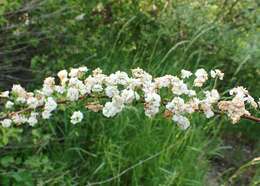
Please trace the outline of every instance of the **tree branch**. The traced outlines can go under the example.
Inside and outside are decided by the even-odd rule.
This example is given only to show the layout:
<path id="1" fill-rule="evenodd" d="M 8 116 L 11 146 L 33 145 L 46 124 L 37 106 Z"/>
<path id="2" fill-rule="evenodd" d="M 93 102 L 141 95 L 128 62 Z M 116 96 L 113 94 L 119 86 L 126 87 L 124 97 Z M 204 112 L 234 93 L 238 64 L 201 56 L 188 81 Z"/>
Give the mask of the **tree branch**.
<path id="1" fill-rule="evenodd" d="M 7 114 L 4 116 L 0 117 L 0 120 L 5 120 L 3 119 L 11 118 L 13 115 L 20 114 L 34 110 L 31 108 L 26 108 L 15 112 L 10 112 L 12 113 Z M 260 123 L 260 118 L 253 116 L 248 115 L 245 115 L 241 116 L 241 118 L 258 123 Z M 56 102 L 58 103 L 56 104 L 65 104 L 71 102 L 68 100 L 60 100 Z M 213 112 L 218 115 L 222 115 L 226 113 L 225 112 L 215 111 Z M 89 97 L 84 96 L 80 96 L 82 97 L 79 97 L 79 100 L 82 100 Z M 44 103 L 43 105 L 38 106 L 36 109 L 40 109 L 44 107 Z M 102 97 L 91 97 L 94 98 L 108 98 L 104 96 L 100 96 Z M 162 100 L 162 103 L 165 105 L 167 101 L 167 100 Z M 197 110 L 197 112 L 201 112 L 201 110 Z M 144 102 L 143 100 L 142 102 Z"/>

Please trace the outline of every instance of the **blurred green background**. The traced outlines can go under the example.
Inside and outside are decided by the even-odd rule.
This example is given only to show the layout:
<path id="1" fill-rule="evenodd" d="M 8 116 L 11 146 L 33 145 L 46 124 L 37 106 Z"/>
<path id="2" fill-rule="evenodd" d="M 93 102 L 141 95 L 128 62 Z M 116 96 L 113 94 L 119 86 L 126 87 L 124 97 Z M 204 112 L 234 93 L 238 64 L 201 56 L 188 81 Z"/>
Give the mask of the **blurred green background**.
<path id="1" fill-rule="evenodd" d="M 0 90 L 9 89 L 13 83 L 19 83 L 31 90 L 40 87 L 44 77 L 56 74 L 61 69 L 85 65 L 91 69 L 99 67 L 106 73 L 122 70 L 129 72 L 131 68 L 141 67 L 153 75 L 176 74 L 182 69 L 194 71 L 201 67 L 208 69 L 219 68 L 225 72 L 225 80 L 217 86 L 221 92 L 238 85 L 246 86 L 253 96 L 259 97 L 260 83 L 260 1 L 254 0 L 102 0 L 0 0 Z M 141 107 L 130 107 L 113 119 L 107 119 L 99 114 L 85 111 L 86 120 L 77 126 L 71 126 L 68 120 L 73 106 L 61 111 L 49 121 L 45 121 L 34 128 L 0 129 L 0 185 L 126 185 L 161 186 L 172 185 L 185 186 L 250 185 L 255 186 L 260 185 L 260 165 L 247 165 L 253 158 L 260 157 L 260 124 L 242 121 L 237 125 L 233 125 L 225 118 L 216 117 L 215 119 L 207 120 L 197 114 L 192 117 L 192 127 L 187 131 L 182 131 L 171 122 L 160 116 L 153 119 L 145 118 Z"/>

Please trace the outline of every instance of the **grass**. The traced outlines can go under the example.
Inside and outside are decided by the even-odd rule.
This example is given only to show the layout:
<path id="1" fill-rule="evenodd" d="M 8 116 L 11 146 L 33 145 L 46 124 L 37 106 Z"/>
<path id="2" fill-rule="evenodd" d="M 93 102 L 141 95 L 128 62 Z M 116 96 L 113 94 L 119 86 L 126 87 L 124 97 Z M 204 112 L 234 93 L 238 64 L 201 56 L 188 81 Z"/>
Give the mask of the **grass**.
<path id="1" fill-rule="evenodd" d="M 29 131 L 26 131 L 29 136 L 25 138 L 17 145 L 11 145 L 13 155 L 16 169 L 20 170 L 15 175 L 11 167 L 7 167 L 3 181 L 9 177 L 13 178 L 20 183 L 30 185 L 30 181 L 35 179 L 35 183 L 51 185 L 55 184 L 62 185 L 175 185 L 202 185 L 211 182 L 207 176 L 211 168 L 211 157 L 222 157 L 223 148 L 222 143 L 218 136 L 220 128 L 224 123 L 220 120 L 208 122 L 197 115 L 192 119 L 192 127 L 187 131 L 182 131 L 174 124 L 170 121 L 160 116 L 154 119 L 146 118 L 142 110 L 130 107 L 121 114 L 112 120 L 103 117 L 96 113 L 85 112 L 86 119 L 80 124 L 76 126 L 70 126 L 67 114 L 68 108 L 64 113 L 50 121 L 42 123 L 39 129 L 33 129 L 32 136 Z M 22 144 L 30 144 L 34 145 L 31 147 L 14 150 Z M 21 163 L 17 163 L 18 158 L 24 159 Z M 22 181 L 17 178 L 17 174 L 23 177 Z M 33 151 L 34 155 L 28 156 Z M 219 123 L 219 127 L 216 127 L 216 123 Z"/>
<path id="2" fill-rule="evenodd" d="M 131 109 L 118 116 L 113 120 L 109 120 L 102 117 L 99 117 L 92 113 L 87 115 L 86 121 L 77 126 L 68 126 L 68 128 L 62 125 L 64 119 L 61 118 L 57 119 L 57 124 L 61 121 L 60 129 L 56 129 L 55 133 L 51 134 L 51 127 L 46 127 L 46 133 L 51 135 L 38 141 L 37 146 L 30 150 L 36 152 L 37 162 L 41 159 L 47 158 L 45 163 L 41 165 L 37 165 L 35 170 L 31 164 L 27 165 L 25 172 L 32 175 L 41 175 L 37 179 L 38 183 L 51 184 L 57 183 L 60 185 L 87 185 L 85 184 L 94 185 L 96 184 L 101 185 L 200 185 L 206 181 L 206 175 L 210 168 L 209 157 L 220 154 L 220 143 L 217 138 L 213 136 L 209 137 L 208 134 L 212 127 L 201 125 L 199 118 L 193 122 L 193 127 L 186 132 L 182 131 L 171 122 L 161 118 L 153 120 L 146 118 L 140 109 L 134 110 Z M 49 170 L 44 173 L 44 169 Z"/>

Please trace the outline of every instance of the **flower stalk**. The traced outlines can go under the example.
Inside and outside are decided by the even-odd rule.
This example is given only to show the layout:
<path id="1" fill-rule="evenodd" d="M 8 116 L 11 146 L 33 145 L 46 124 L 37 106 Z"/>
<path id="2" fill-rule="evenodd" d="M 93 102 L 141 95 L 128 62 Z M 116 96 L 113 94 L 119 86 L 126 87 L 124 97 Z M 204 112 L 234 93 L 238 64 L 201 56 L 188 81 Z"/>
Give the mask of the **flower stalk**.
<path id="1" fill-rule="evenodd" d="M 95 112 L 102 111 L 103 115 L 108 118 L 113 117 L 122 111 L 128 105 L 135 103 L 143 103 L 146 116 L 153 117 L 164 109 L 172 119 L 181 129 L 187 129 L 190 125 L 189 115 L 195 112 L 202 112 L 206 118 L 210 118 L 216 115 L 225 114 L 234 123 L 238 123 L 241 118 L 260 123 L 260 118 L 251 115 L 249 109 L 258 110 L 259 105 L 246 89 L 240 86 L 234 88 L 229 91 L 229 99 L 223 100 L 216 88 L 216 84 L 217 80 L 223 80 L 224 74 L 218 69 L 213 70 L 209 73 L 204 69 L 198 69 L 194 74 L 186 70 L 181 70 L 180 77 L 172 75 L 166 75 L 161 77 L 153 78 L 150 74 L 139 68 L 133 69 L 131 78 L 126 72 L 118 71 L 109 75 L 103 74 L 102 70 L 98 68 L 90 72 L 87 67 L 81 67 L 77 68 L 72 68 L 69 72 L 65 70 L 58 71 L 59 84 L 54 77 L 47 77 L 44 81 L 42 88 L 28 93 L 24 88 L 19 85 L 14 85 L 11 91 L 5 91 L 0 94 L 0 98 L 4 98 L 5 106 L 1 113 L 0 122 L 2 126 L 7 128 L 13 125 L 19 125 L 28 123 L 31 126 L 37 125 L 39 119 L 49 119 L 53 114 L 59 105 L 73 103 L 89 98 L 93 98 L 96 102 L 89 103 L 85 108 Z M 71 119 L 71 124 L 76 124 L 82 121 L 84 116 L 80 110 L 73 112 Z M 214 82 L 214 87 L 210 89 L 207 83 L 211 78 Z M 103 97 L 107 100 L 105 103 L 101 104 Z"/>

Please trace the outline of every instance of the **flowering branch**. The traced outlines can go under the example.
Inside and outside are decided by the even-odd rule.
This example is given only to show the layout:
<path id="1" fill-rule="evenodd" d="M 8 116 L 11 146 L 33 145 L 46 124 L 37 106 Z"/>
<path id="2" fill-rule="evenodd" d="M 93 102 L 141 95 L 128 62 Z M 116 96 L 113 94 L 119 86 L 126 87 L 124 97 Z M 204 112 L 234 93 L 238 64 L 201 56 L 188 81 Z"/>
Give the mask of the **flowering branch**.
<path id="1" fill-rule="evenodd" d="M 17 111 L 18 112 L 13 112 L 9 113 L 2 117 L 0 117 L 0 120 L 3 120 L 8 118 L 12 118 L 12 116 L 21 114 L 34 110 L 30 108 L 25 108 L 25 109 Z M 255 116 L 248 115 L 244 115 L 242 116 L 241 117 L 241 118 L 255 122 L 260 123 L 260 118 L 255 117 Z M 60 104 L 64 104 L 69 103 L 69 100 L 59 100 L 61 101 L 57 101 L 58 106 Z M 219 111 L 213 111 L 214 113 L 218 115 L 222 115 L 226 113 L 224 113 Z M 36 109 L 40 109 L 43 108 L 44 105 L 41 105 L 36 108 Z M 81 100 L 85 98 L 85 96 L 81 96 L 80 98 L 79 96 L 79 100 Z M 204 112 L 201 110 L 196 110 L 196 112 Z M 169 113 L 170 116 L 174 115 L 172 114 L 174 113 Z M 165 101 L 167 100 L 163 100 L 163 103 L 167 102 Z M 107 97 L 102 97 L 105 98 Z M 93 106 L 95 106 L 94 104 Z"/>
<path id="2" fill-rule="evenodd" d="M 230 97 L 227 101 L 221 98 L 218 92 L 215 88 L 203 92 L 199 88 L 203 87 L 207 82 L 209 78 L 216 80 L 222 80 L 224 75 L 219 69 L 211 70 L 210 75 L 203 69 L 198 69 L 193 75 L 190 71 L 184 70 L 181 71 L 180 77 L 170 75 L 154 78 L 149 74 L 143 70 L 139 68 L 132 70 L 132 77 L 129 77 L 127 73 L 118 71 L 109 75 L 104 75 L 99 68 L 90 73 L 86 67 L 72 68 L 69 73 L 65 70 L 58 72 L 59 82 L 57 85 L 54 77 L 49 77 L 45 79 L 42 88 L 33 92 L 27 92 L 24 88 L 19 85 L 14 85 L 11 91 L 1 92 L 0 97 L 6 98 L 5 107 L 1 114 L 0 121 L 3 127 L 9 127 L 13 124 L 19 125 L 27 123 L 31 126 L 37 124 L 39 119 L 49 119 L 59 104 L 73 103 L 86 98 L 93 98 L 94 102 L 87 103 L 86 109 L 96 112 L 101 111 L 105 117 L 113 117 L 117 114 L 122 111 L 124 107 L 136 101 L 144 104 L 145 115 L 152 117 L 156 115 L 163 108 L 177 125 L 183 129 L 188 129 L 190 122 L 187 116 L 195 112 L 203 112 L 208 119 L 216 114 L 225 114 L 231 119 L 232 123 L 236 123 L 242 118 L 257 122 L 260 122 L 260 118 L 252 116 L 246 107 L 250 106 L 257 110 L 259 106 L 244 87 L 238 87 L 234 88 L 229 91 Z M 71 123 L 76 124 L 82 121 L 83 115 L 81 111 L 75 111 L 71 117 Z M 101 98 L 105 98 L 111 100 L 102 104 Z M 165 99 L 161 95 L 167 95 Z"/>

